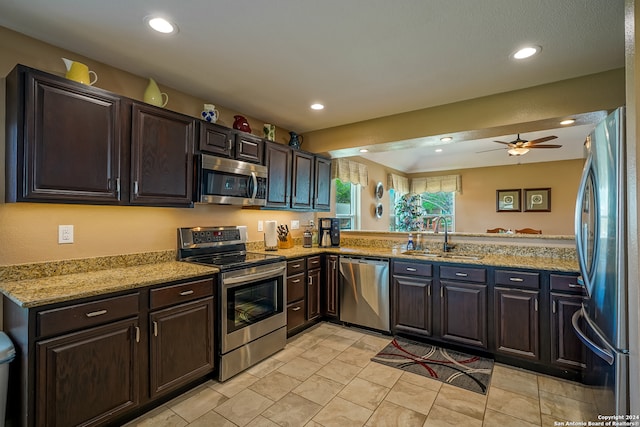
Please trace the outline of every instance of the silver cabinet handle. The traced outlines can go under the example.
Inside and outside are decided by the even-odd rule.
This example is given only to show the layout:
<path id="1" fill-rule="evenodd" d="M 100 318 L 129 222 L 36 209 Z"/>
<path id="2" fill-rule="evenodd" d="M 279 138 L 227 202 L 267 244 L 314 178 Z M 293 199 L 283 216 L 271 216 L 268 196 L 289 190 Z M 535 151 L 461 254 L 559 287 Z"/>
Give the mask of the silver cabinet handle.
<path id="1" fill-rule="evenodd" d="M 296 307 L 292 308 L 292 311 L 298 311 L 302 308 L 300 307 Z"/>
<path id="2" fill-rule="evenodd" d="M 573 284 L 572 283 L 568 284 L 568 287 L 571 288 L 578 288 L 583 289 L 584 287 L 583 285 L 579 284 Z"/>
<path id="3" fill-rule="evenodd" d="M 116 191 L 119 197 L 121 189 L 120 186 L 120 178 L 118 178 L 120 177 L 116 178 Z"/>
<path id="4" fill-rule="evenodd" d="M 337 262 L 334 260 L 332 260 L 332 269 L 335 270 L 336 270 L 336 266 Z"/>
<path id="5" fill-rule="evenodd" d="M 228 150 L 231 151 L 233 147 L 233 141 L 230 137 L 228 140 Z"/>
<path id="6" fill-rule="evenodd" d="M 524 279 L 516 277 L 510 277 L 509 280 L 513 282 L 523 282 L 524 280 Z"/>
<path id="7" fill-rule="evenodd" d="M 310 262 L 313 264 L 317 264 L 320 262 L 318 260 L 314 260 Z"/>
<path id="8" fill-rule="evenodd" d="M 441 287 L 440 290 L 440 297 L 443 298 L 444 298 L 444 288 Z"/>
<path id="9" fill-rule="evenodd" d="M 184 296 L 190 295 L 194 293 L 194 291 L 192 290 L 187 290 L 180 292 L 179 295 Z"/>
<path id="10" fill-rule="evenodd" d="M 466 273 L 456 272 L 455 275 L 459 277 L 466 277 L 469 275 Z"/>
<path id="11" fill-rule="evenodd" d="M 107 313 L 107 310 L 103 310 L 105 309 L 101 310 L 100 310 L 92 312 L 86 313 L 86 317 L 90 318 L 99 316 L 103 315 Z"/>
<path id="12" fill-rule="evenodd" d="M 313 280 L 312 276 L 309 276 L 308 279 L 308 285 L 311 285 L 309 286 L 313 285 Z"/>
<path id="13" fill-rule="evenodd" d="M 431 286 L 427 286 L 427 294 L 430 298 L 431 294 Z"/>
<path id="14" fill-rule="evenodd" d="M 135 326 L 135 337 L 136 343 L 139 343 L 140 341 L 140 328 L 137 326 Z"/>
<path id="15" fill-rule="evenodd" d="M 417 269 L 416 268 L 408 267 L 407 266 L 406 271 L 415 272 L 417 272 Z"/>
<path id="16" fill-rule="evenodd" d="M 155 337 L 159 336 L 158 335 L 158 325 L 157 321 L 153 321 L 153 332 Z"/>
<path id="17" fill-rule="evenodd" d="M 535 298 L 534 302 L 534 306 L 536 313 L 538 310 L 538 298 Z"/>
<path id="18" fill-rule="evenodd" d="M 134 194 L 137 195 L 138 193 L 138 181 L 134 181 Z"/>
<path id="19" fill-rule="evenodd" d="M 552 303 L 552 311 L 555 315 L 556 311 L 556 303 L 555 299 Z"/>
<path id="20" fill-rule="evenodd" d="M 296 265 L 292 265 L 292 268 L 298 268 L 302 265 L 298 264 L 294 264 Z"/>
<path id="21" fill-rule="evenodd" d="M 298 283 L 302 280 L 300 279 L 296 279 L 291 281 L 293 282 L 291 283 Z"/>

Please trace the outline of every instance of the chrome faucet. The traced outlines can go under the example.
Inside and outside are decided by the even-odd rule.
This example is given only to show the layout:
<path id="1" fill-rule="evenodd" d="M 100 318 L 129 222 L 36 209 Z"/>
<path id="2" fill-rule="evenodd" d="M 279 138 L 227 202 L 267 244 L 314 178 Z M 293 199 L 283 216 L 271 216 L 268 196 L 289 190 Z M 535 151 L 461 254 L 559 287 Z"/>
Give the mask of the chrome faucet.
<path id="1" fill-rule="evenodd" d="M 446 217 L 442 216 L 438 216 L 433 221 L 433 230 L 434 234 L 437 234 L 441 221 L 444 221 L 444 237 L 443 252 L 449 252 L 456 246 L 453 244 L 448 244 L 448 223 Z"/>

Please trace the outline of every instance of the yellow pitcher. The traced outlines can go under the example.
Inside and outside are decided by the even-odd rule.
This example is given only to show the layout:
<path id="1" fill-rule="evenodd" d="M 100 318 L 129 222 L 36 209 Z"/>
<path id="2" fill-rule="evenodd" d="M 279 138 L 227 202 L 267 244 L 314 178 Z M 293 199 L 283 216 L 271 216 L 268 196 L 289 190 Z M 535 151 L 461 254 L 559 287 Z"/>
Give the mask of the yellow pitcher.
<path id="1" fill-rule="evenodd" d="M 144 93 L 144 101 L 150 104 L 161 107 L 165 107 L 168 101 L 168 96 L 166 93 L 162 93 L 154 80 L 150 77 L 149 83 Z"/>
<path id="2" fill-rule="evenodd" d="M 88 66 L 82 63 L 65 58 L 62 58 L 67 70 L 65 77 L 68 79 L 84 84 L 91 86 L 97 82 L 98 78 L 96 72 L 88 70 Z M 93 76 L 93 80 L 91 80 L 91 76 Z"/>

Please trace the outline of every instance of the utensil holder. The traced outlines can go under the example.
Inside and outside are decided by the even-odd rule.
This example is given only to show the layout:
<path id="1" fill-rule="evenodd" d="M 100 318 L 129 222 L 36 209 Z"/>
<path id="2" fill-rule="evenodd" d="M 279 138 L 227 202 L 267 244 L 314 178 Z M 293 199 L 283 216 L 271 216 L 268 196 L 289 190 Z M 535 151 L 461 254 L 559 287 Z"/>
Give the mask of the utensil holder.
<path id="1" fill-rule="evenodd" d="M 279 240 L 278 243 L 278 247 L 281 249 L 285 249 L 292 248 L 294 247 L 294 243 L 292 238 L 290 234 L 288 234 L 286 239 L 285 241 Z"/>

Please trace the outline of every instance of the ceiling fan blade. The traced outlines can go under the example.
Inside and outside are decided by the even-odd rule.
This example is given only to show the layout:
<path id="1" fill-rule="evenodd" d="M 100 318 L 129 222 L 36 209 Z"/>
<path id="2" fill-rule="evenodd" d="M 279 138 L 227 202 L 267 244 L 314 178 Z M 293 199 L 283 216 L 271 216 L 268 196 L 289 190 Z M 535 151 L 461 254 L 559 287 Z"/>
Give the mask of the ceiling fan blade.
<path id="1" fill-rule="evenodd" d="M 556 136 L 548 136 L 546 137 L 540 138 L 533 140 L 528 141 L 526 144 L 527 145 L 532 145 L 537 144 L 555 139 L 558 137 Z"/>
<path id="2" fill-rule="evenodd" d="M 560 148 L 563 146 L 561 145 L 552 144 L 549 144 L 545 145 L 536 145 L 527 147 L 525 147 L 530 149 L 537 148 Z"/>
<path id="3" fill-rule="evenodd" d="M 510 142 L 496 141 L 498 140 L 494 141 L 492 142 L 494 142 L 506 145 L 512 145 L 514 144 Z"/>

